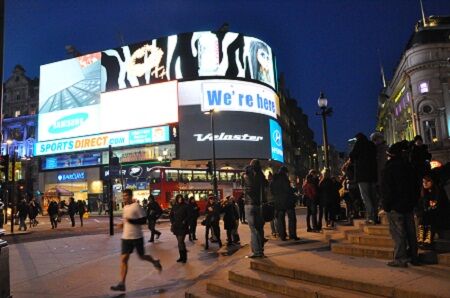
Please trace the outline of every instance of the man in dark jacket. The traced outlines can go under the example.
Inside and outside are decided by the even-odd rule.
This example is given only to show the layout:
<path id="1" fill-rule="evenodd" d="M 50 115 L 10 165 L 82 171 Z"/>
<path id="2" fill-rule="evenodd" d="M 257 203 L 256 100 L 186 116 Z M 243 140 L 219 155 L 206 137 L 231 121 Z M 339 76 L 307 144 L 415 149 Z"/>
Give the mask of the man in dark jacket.
<path id="1" fill-rule="evenodd" d="M 150 194 L 148 202 L 146 208 L 146 215 L 147 219 L 148 227 L 151 232 L 151 234 L 150 238 L 147 242 L 154 242 L 154 237 L 156 233 L 156 239 L 159 239 L 161 232 L 155 229 L 157 219 L 162 215 L 162 209 L 159 205 L 155 200 L 154 196 Z"/>
<path id="2" fill-rule="evenodd" d="M 277 174 L 273 176 L 273 181 L 270 186 L 270 190 L 274 198 L 276 214 L 277 214 L 277 231 L 281 240 L 284 241 L 286 240 L 286 229 L 285 216 L 287 212 L 288 218 L 288 224 L 289 238 L 293 240 L 298 240 L 296 230 L 297 226 L 295 210 L 295 200 L 294 193 L 289 180 L 287 167 L 282 166 Z"/>
<path id="3" fill-rule="evenodd" d="M 68 213 L 71 220 L 71 223 L 72 227 L 75 227 L 75 219 L 74 217 L 78 210 L 78 206 L 73 197 L 70 197 L 69 202 L 68 209 Z"/>
<path id="4" fill-rule="evenodd" d="M 377 168 L 377 153 L 375 144 L 368 140 L 364 134 L 358 133 L 356 136 L 356 141 L 353 149 L 350 154 L 351 161 L 354 165 L 354 170 L 355 180 L 358 185 L 365 208 L 366 212 L 366 219 L 369 224 L 374 224 L 376 221 L 376 196 Z"/>
<path id="5" fill-rule="evenodd" d="M 396 267 L 407 267 L 407 263 L 410 258 L 411 265 L 417 265 L 417 244 L 413 210 L 417 203 L 419 192 L 416 181 L 418 181 L 410 163 L 402 158 L 402 148 L 401 144 L 397 143 L 388 148 L 388 160 L 385 166 L 382 177 L 382 206 L 388 217 L 389 222 L 390 232 L 394 241 L 394 260 L 388 263 L 389 266 Z M 409 255 L 407 251 L 407 245 L 409 248 Z"/>
<path id="6" fill-rule="evenodd" d="M 430 172 L 431 169 L 429 161 L 430 161 L 432 156 L 428 151 L 427 145 L 423 144 L 423 138 L 419 135 L 414 136 L 414 142 L 411 147 L 410 152 L 410 159 L 412 166 L 416 172 L 417 177 L 419 185 L 421 185 L 423 176 Z"/>
<path id="7" fill-rule="evenodd" d="M 266 197 L 265 188 L 267 187 L 268 183 L 261 169 L 259 160 L 253 159 L 250 163 L 250 165 L 246 167 L 245 172 L 242 177 L 242 182 L 244 190 L 245 212 L 250 230 L 251 234 L 251 243 L 252 255 L 246 256 L 249 258 L 260 258 L 264 257 L 264 220 L 262 215 L 261 204 L 266 201 Z"/>

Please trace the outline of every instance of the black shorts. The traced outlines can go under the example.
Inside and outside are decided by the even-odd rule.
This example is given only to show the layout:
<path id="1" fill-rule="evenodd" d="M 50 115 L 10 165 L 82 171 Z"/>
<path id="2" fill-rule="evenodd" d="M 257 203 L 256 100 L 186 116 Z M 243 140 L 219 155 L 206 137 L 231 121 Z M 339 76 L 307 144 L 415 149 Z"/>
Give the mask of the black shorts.
<path id="1" fill-rule="evenodd" d="M 140 256 L 143 256 L 145 253 L 144 247 L 143 238 L 138 238 L 140 239 L 122 239 L 121 249 L 121 253 L 124 254 L 131 254 L 133 251 L 135 247 L 137 252 Z"/>

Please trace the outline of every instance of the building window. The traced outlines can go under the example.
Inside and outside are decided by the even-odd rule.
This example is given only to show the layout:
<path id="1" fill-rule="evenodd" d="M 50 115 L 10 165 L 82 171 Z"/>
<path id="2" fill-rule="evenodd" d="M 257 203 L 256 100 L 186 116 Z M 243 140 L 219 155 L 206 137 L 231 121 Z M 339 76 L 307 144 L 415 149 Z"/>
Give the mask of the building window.
<path id="1" fill-rule="evenodd" d="M 430 114 L 433 110 L 433 108 L 429 105 L 424 105 L 422 108 L 423 113 L 428 114 Z"/>
<path id="2" fill-rule="evenodd" d="M 423 121 L 423 126 L 425 138 L 425 143 L 430 143 L 435 142 L 439 139 L 437 139 L 436 125 L 435 120 L 425 120 L 427 121 Z"/>
<path id="3" fill-rule="evenodd" d="M 18 111 L 15 111 L 15 117 L 19 117 L 21 113 L 20 110 L 16 110 Z"/>
<path id="4" fill-rule="evenodd" d="M 421 94 L 428 93 L 429 91 L 429 86 L 428 82 L 421 82 L 419 85 L 419 91 Z"/>

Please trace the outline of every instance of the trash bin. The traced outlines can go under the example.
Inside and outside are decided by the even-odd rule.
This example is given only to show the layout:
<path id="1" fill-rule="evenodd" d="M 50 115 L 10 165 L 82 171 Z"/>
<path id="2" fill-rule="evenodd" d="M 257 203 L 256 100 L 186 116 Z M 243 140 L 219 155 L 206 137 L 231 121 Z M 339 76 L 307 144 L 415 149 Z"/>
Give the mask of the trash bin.
<path id="1" fill-rule="evenodd" d="M 10 296 L 10 280 L 9 259 L 9 248 L 7 242 L 1 239 L 0 240 L 0 298 L 9 298 Z M 4 233 L 1 229 L 0 232 L 0 238 Z"/>

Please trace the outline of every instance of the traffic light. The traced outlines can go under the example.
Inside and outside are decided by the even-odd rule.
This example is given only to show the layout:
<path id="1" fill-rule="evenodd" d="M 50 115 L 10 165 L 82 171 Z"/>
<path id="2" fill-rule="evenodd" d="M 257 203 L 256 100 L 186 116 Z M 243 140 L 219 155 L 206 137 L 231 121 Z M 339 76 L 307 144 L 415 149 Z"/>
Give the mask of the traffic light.
<path id="1" fill-rule="evenodd" d="M 207 173 L 212 175 L 213 173 L 213 169 L 212 162 L 210 161 L 208 161 L 207 166 Z"/>

